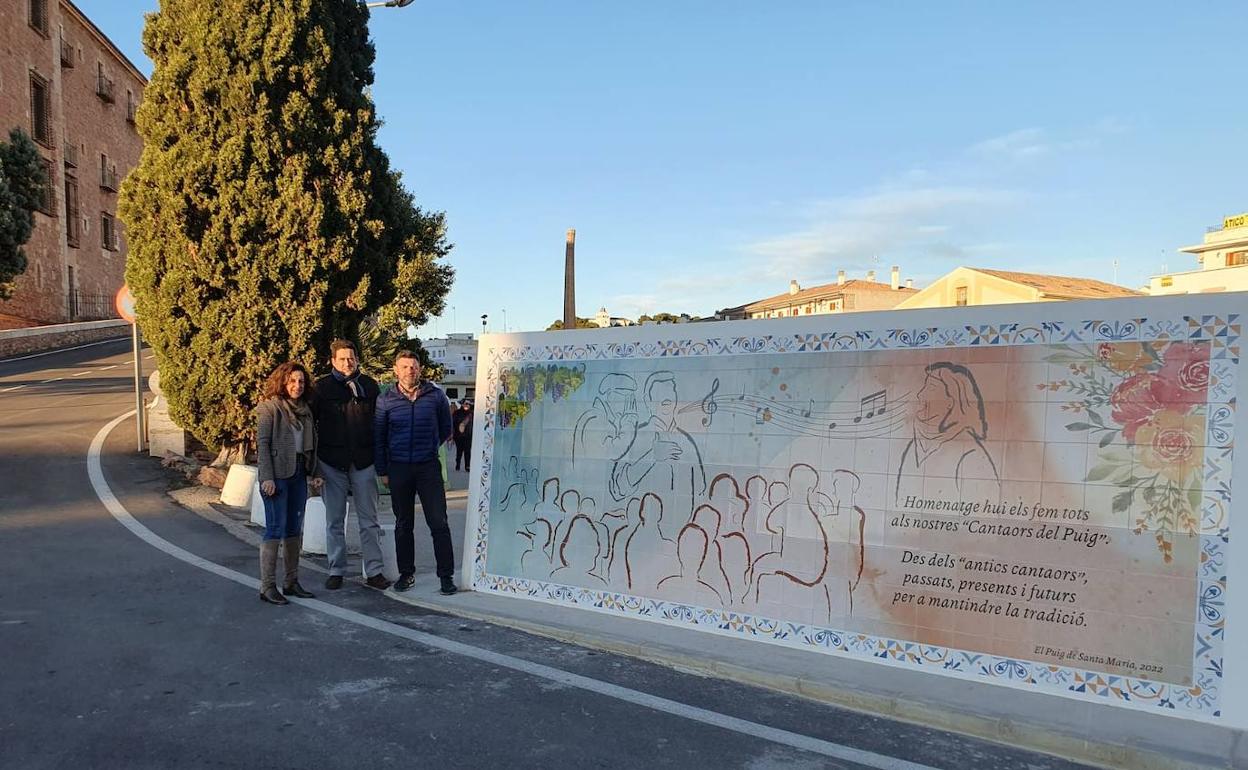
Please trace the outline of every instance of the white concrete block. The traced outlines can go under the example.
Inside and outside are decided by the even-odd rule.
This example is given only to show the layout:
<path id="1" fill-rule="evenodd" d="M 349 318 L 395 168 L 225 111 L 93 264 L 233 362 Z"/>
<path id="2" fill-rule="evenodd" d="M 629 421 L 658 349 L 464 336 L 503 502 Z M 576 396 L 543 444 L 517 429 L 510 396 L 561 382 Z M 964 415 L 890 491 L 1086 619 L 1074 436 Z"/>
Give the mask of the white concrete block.
<path id="1" fill-rule="evenodd" d="M 303 545 L 303 552 L 325 555 L 327 551 L 326 528 L 326 511 L 323 499 L 320 496 L 309 498 L 305 507 Z"/>
<path id="2" fill-rule="evenodd" d="M 252 493 L 257 477 L 257 468 L 251 465 L 233 464 L 230 468 L 221 493 L 220 501 L 226 505 L 242 508 L 250 505 Z"/>

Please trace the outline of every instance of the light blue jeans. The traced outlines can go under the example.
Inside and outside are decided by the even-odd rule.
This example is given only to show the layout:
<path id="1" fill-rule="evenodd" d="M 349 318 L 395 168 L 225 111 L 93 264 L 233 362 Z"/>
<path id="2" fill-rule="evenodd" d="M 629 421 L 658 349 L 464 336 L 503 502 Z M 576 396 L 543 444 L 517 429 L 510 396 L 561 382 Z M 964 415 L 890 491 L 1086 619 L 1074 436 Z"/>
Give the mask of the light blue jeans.
<path id="1" fill-rule="evenodd" d="M 326 511 L 326 537 L 328 566 L 331 575 L 344 576 L 347 571 L 347 549 L 344 528 L 347 505 L 347 494 L 351 495 L 356 513 L 366 577 L 382 574 L 384 569 L 381 547 L 381 530 L 378 520 L 378 497 L 377 480 L 374 465 L 360 470 L 353 465 L 345 473 L 323 462 L 318 461 L 320 475 L 324 482 L 322 495 Z"/>
<path id="2" fill-rule="evenodd" d="M 276 493 L 271 496 L 262 495 L 265 514 L 265 527 L 264 540 L 279 540 L 302 536 L 303 524 L 307 495 L 307 476 L 301 469 L 288 479 L 275 479 Z"/>

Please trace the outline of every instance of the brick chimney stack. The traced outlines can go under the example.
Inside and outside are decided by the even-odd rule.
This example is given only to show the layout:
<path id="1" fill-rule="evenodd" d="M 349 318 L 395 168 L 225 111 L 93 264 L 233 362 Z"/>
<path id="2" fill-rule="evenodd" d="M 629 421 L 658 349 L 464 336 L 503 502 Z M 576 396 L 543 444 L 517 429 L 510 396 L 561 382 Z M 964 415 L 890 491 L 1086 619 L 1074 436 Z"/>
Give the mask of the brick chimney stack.
<path id="1" fill-rule="evenodd" d="M 846 282 L 846 273 L 844 269 L 840 269 L 842 270 L 838 270 L 837 279 L 837 285 L 844 285 Z"/>
<path id="2" fill-rule="evenodd" d="M 800 287 L 797 281 L 795 279 L 790 281 L 789 290 L 789 295 L 795 295 L 800 291 Z"/>
<path id="3" fill-rule="evenodd" d="M 891 289 L 896 290 L 900 288 L 900 270 L 898 265 L 893 265 L 891 271 Z"/>

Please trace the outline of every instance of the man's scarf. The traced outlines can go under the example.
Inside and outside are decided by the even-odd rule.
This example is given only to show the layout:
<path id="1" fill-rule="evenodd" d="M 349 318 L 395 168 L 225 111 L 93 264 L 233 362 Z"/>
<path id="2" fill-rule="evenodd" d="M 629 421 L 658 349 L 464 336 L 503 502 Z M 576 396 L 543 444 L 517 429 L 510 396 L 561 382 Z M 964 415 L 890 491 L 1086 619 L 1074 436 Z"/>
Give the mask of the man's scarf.
<path id="1" fill-rule="evenodd" d="M 349 377 L 336 370 L 331 371 L 333 376 L 338 382 L 345 384 L 350 390 L 354 398 L 364 398 L 364 390 L 362 386 L 358 381 L 361 373 L 358 369 Z"/>

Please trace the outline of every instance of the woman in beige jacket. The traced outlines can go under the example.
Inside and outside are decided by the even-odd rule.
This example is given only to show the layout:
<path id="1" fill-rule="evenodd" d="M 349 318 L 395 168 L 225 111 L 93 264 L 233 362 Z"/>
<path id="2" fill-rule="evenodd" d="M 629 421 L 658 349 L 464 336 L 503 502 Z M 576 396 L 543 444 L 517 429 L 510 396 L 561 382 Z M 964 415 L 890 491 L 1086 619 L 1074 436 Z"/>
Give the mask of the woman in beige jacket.
<path id="1" fill-rule="evenodd" d="M 298 583 L 298 565 L 302 542 L 303 520 L 309 485 L 309 477 L 316 469 L 316 429 L 309 403 L 310 379 L 307 370 L 296 361 L 279 365 L 266 381 L 263 400 L 256 409 L 258 423 L 257 430 L 258 478 L 263 499 L 266 526 L 260 549 L 260 599 L 282 606 L 288 602 L 285 596 L 314 597 Z M 285 566 L 284 590 L 279 593 L 276 587 L 276 564 L 279 545 L 282 549 Z M 319 479 L 313 477 L 311 485 L 314 491 L 319 488 Z"/>

